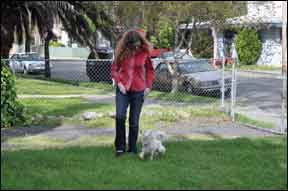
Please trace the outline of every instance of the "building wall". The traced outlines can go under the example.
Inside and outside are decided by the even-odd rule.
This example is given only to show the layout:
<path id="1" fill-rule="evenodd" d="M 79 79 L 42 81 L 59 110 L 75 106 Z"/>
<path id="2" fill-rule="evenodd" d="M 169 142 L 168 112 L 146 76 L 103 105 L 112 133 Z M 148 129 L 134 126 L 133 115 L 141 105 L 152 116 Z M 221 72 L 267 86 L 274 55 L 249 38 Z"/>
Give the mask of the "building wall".
<path id="1" fill-rule="evenodd" d="M 51 59 L 71 59 L 75 58 L 75 59 L 79 58 L 83 59 L 87 59 L 88 55 L 90 54 L 90 50 L 87 48 L 79 48 L 61 47 L 49 47 L 49 55 Z M 10 58 L 13 54 L 17 53 L 21 53 L 25 52 L 25 45 L 21 44 L 23 45 L 14 44 L 12 49 L 10 51 Z M 42 56 L 44 57 L 44 46 L 42 45 L 38 46 L 35 46 L 31 47 L 31 51 L 33 52 L 37 52 Z"/>
<path id="2" fill-rule="evenodd" d="M 87 59 L 89 54 L 90 54 L 90 50 L 87 48 L 79 48 L 61 47 L 49 47 L 49 55 L 51 59 Z M 38 47 L 37 51 L 40 55 L 44 57 L 44 47 L 42 46 L 40 47 Z"/>
<path id="3" fill-rule="evenodd" d="M 281 64 L 282 53 L 281 38 L 281 29 L 279 28 L 273 28 L 275 29 L 264 30 L 260 31 L 260 33 L 262 44 L 262 49 L 261 54 L 257 62 L 257 65 L 267 65 L 280 66 Z"/>
<path id="4" fill-rule="evenodd" d="M 218 58 L 223 58 L 225 56 L 224 47 L 224 36 L 223 32 L 218 32 L 217 35 L 218 45 L 217 49 L 218 49 L 217 53 L 218 51 Z"/>
<path id="5" fill-rule="evenodd" d="M 267 17 L 272 18 L 281 18 L 282 16 L 282 1 L 248 1 L 247 6 L 247 13 L 249 17 L 257 19 L 258 18 L 263 18 Z"/>
<path id="6" fill-rule="evenodd" d="M 281 36 L 281 28 L 271 28 L 269 29 L 262 29 L 259 33 L 261 39 L 262 45 L 261 53 L 256 63 L 256 65 L 280 66 L 281 64 L 282 53 Z M 221 58 L 221 55 L 224 49 L 224 48 L 220 42 L 222 42 L 223 34 L 222 36 L 220 32 L 218 35 L 218 46 L 219 58 Z M 231 51 L 234 52 L 233 58 L 234 57 L 238 56 L 237 55 L 235 48 L 235 40 L 233 44 L 232 42 Z M 236 39 L 236 37 L 233 38 Z"/>
<path id="7" fill-rule="evenodd" d="M 51 58 L 64 58 L 62 59 L 69 58 L 78 58 L 87 59 L 90 52 L 91 51 L 87 48 L 75 48 L 57 47 L 49 47 L 49 51 L 50 51 Z"/>

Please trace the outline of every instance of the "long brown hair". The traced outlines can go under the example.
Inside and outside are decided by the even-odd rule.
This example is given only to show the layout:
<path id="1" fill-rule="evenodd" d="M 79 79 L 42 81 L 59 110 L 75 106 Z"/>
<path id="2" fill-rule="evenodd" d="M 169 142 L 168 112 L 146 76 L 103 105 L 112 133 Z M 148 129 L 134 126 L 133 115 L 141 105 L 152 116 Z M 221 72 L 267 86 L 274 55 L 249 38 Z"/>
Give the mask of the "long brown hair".
<path id="1" fill-rule="evenodd" d="M 121 62 L 126 58 L 133 55 L 137 52 L 140 51 L 144 51 L 148 53 L 151 51 L 152 47 L 145 37 L 138 32 L 134 30 L 130 30 L 126 32 L 125 32 L 119 41 L 116 47 L 115 52 L 115 60 L 117 64 L 121 65 Z"/>

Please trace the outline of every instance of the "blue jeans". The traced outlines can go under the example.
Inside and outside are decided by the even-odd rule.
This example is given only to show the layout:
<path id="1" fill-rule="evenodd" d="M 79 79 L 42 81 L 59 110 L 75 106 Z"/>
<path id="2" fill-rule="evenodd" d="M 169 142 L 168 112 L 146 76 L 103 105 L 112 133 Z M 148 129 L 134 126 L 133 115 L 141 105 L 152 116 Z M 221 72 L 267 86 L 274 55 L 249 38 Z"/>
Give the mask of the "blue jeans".
<path id="1" fill-rule="evenodd" d="M 126 135 L 125 126 L 127 110 L 127 109 L 130 104 L 129 115 L 129 127 L 128 152 L 138 153 L 137 152 L 137 147 L 136 145 L 138 136 L 139 124 L 139 120 L 142 107 L 144 100 L 144 91 L 137 92 L 133 92 L 129 91 L 124 94 L 120 91 L 118 87 L 116 89 L 116 128 L 115 147 L 118 152 L 118 150 L 125 151 L 126 149 Z"/>

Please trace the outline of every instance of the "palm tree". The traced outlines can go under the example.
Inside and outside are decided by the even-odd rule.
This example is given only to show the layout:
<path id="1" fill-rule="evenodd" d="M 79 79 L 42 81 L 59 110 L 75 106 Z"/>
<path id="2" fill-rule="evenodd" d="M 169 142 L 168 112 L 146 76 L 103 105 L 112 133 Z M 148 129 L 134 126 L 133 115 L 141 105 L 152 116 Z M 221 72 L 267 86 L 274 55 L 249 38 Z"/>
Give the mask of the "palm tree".
<path id="1" fill-rule="evenodd" d="M 53 32 L 53 26 L 57 18 L 59 18 L 68 34 L 71 38 L 83 45 L 89 46 L 93 50 L 95 49 L 97 36 L 91 28 L 88 15 L 85 11 L 85 5 L 87 9 L 87 2 L 69 1 L 6 1 L 1 4 L 1 56 L 6 57 L 7 58 L 12 45 L 15 40 L 21 44 L 25 38 L 26 50 L 29 50 L 32 28 L 37 26 L 41 39 L 44 39 L 45 55 L 45 76 L 50 78 L 49 57 L 49 43 L 53 38 L 55 36 Z M 90 19 L 96 27 L 100 26 L 103 30 L 107 29 L 109 25 L 114 24 L 111 22 L 105 23 L 104 20 L 110 20 L 103 11 L 98 14 L 97 10 L 92 14 L 90 10 L 89 16 L 94 16 L 95 20 Z"/>

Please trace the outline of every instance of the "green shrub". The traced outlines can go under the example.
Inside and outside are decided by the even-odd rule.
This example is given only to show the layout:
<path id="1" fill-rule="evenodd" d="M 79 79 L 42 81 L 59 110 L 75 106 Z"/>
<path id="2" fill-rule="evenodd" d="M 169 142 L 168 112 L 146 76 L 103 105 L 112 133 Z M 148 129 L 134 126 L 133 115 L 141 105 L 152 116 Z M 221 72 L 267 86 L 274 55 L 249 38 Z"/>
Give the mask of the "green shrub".
<path id="1" fill-rule="evenodd" d="M 24 113 L 24 107 L 17 99 L 15 84 L 15 76 L 3 62 L 1 60 L 1 128 L 8 128 L 13 126 L 17 123 L 26 121 L 25 120 Z"/>
<path id="2" fill-rule="evenodd" d="M 157 37 L 151 35 L 150 37 L 150 41 L 154 46 L 158 47 L 159 45 L 159 43 Z"/>
<path id="3" fill-rule="evenodd" d="M 238 55 L 239 60 L 241 65 L 252 65 L 256 63 L 261 53 L 262 44 L 259 38 L 259 36 L 256 30 L 252 29 L 243 29 L 238 35 L 236 41 L 236 48 Z"/>

